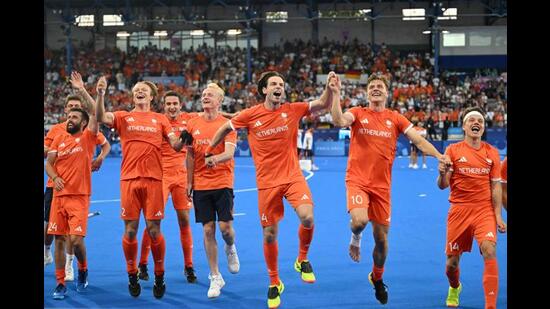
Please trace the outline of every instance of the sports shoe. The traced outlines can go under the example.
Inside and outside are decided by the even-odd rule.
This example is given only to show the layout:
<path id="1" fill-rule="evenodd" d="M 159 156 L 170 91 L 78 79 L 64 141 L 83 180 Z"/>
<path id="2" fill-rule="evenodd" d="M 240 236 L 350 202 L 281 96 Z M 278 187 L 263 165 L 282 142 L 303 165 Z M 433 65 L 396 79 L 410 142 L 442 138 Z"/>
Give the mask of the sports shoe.
<path id="1" fill-rule="evenodd" d="M 139 278 L 137 274 L 138 273 L 132 274 L 129 273 L 128 275 L 129 279 L 129 283 L 128 285 L 129 291 L 131 296 L 136 297 L 137 297 L 140 295 L 141 291 L 141 287 L 139 283 Z"/>
<path id="2" fill-rule="evenodd" d="M 56 287 L 53 293 L 53 299 L 60 300 L 64 299 L 66 294 L 67 294 L 67 289 L 65 285 L 60 283 L 56 286 Z"/>
<path id="3" fill-rule="evenodd" d="M 74 272 L 72 263 L 66 263 L 65 268 L 65 276 L 64 280 L 67 281 L 74 281 Z"/>
<path id="4" fill-rule="evenodd" d="M 238 273 L 240 268 L 240 264 L 235 245 L 229 247 L 226 243 L 224 246 L 224 250 L 227 256 L 228 262 L 228 267 L 229 271 L 233 274 Z M 235 248 L 233 249 L 235 250 L 231 250 L 231 247 Z"/>
<path id="5" fill-rule="evenodd" d="M 138 267 L 138 276 L 140 280 L 148 281 L 149 279 L 147 264 L 139 264 Z"/>
<path id="6" fill-rule="evenodd" d="M 462 289 L 462 285 L 459 281 L 459 286 L 456 288 L 449 287 L 448 294 L 446 301 L 446 306 L 449 307 L 458 307 L 459 305 L 459 294 L 461 293 Z"/>
<path id="7" fill-rule="evenodd" d="M 309 261 L 308 260 L 304 260 L 300 262 L 299 263 L 297 258 L 294 265 L 294 267 L 296 271 L 301 273 L 301 278 L 304 282 L 309 283 L 314 283 L 316 279 L 315 278 L 312 267 Z"/>
<path id="8" fill-rule="evenodd" d="M 422 167 L 422 169 L 427 169 L 427 165 L 425 164 L 423 164 Z"/>
<path id="9" fill-rule="evenodd" d="M 154 284 L 153 289 L 153 293 L 154 297 L 158 299 L 162 298 L 165 293 L 166 287 L 164 279 L 164 273 L 161 275 L 157 275 L 155 274 Z"/>
<path id="10" fill-rule="evenodd" d="M 315 171 L 319 170 L 319 166 L 318 168 L 315 164 L 312 164 L 312 166 L 311 170 Z"/>
<path id="11" fill-rule="evenodd" d="M 413 164 L 411 163 L 409 163 L 408 168 L 413 168 Z"/>
<path id="12" fill-rule="evenodd" d="M 53 258 L 50 250 L 45 250 L 44 255 L 44 266 L 46 266 L 52 263 L 53 263 Z"/>
<path id="13" fill-rule="evenodd" d="M 78 273 L 77 284 L 76 288 L 77 292 L 85 292 L 88 285 L 87 277 L 88 275 L 88 270 L 82 271 L 83 270 L 79 270 Z"/>
<path id="14" fill-rule="evenodd" d="M 413 164 L 412 168 L 414 169 L 418 169 L 418 165 L 417 164 Z"/>
<path id="15" fill-rule="evenodd" d="M 210 286 L 207 293 L 208 298 L 214 298 L 219 296 L 221 292 L 221 288 L 225 285 L 225 282 L 222 277 L 221 273 L 217 275 L 211 275 L 210 273 L 208 277 L 210 281 Z"/>
<path id="16" fill-rule="evenodd" d="M 387 286 L 384 284 L 382 279 L 375 281 L 372 278 L 372 272 L 370 272 L 368 276 L 369 282 L 374 286 L 376 299 L 382 304 L 386 304 L 388 300 L 388 297 Z"/>
<path id="17" fill-rule="evenodd" d="M 185 267 L 184 272 L 185 277 L 186 277 L 188 282 L 191 283 L 195 283 L 197 280 L 197 278 L 194 270 L 192 266 L 187 266 L 189 267 Z"/>
<path id="18" fill-rule="evenodd" d="M 284 289 L 284 285 L 283 283 L 280 279 L 278 285 L 270 285 L 268 291 L 268 298 L 267 302 L 270 309 L 277 308 L 280 306 L 281 301 L 280 296 L 283 293 Z"/>

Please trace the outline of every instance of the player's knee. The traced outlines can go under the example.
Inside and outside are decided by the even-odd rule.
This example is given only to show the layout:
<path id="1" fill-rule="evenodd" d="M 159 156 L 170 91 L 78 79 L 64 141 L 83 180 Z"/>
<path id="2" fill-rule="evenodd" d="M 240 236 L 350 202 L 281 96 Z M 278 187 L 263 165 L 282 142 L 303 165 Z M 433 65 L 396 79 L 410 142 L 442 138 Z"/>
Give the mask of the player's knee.
<path id="1" fill-rule="evenodd" d="M 204 224 L 203 229 L 204 233 L 204 237 L 211 240 L 211 239 L 215 239 L 215 225 L 212 223 L 214 222 L 210 222 L 206 224 Z"/>
<path id="2" fill-rule="evenodd" d="M 453 272 L 457 270 L 458 266 L 458 259 L 450 258 L 452 259 L 447 259 L 446 264 L 446 271 L 449 272 Z"/>
<path id="3" fill-rule="evenodd" d="M 136 238 L 136 234 L 137 234 L 135 229 L 126 229 L 125 234 L 126 238 L 131 239 L 129 240 L 134 240 Z"/>
<path id="4" fill-rule="evenodd" d="M 272 243 L 276 241 L 276 234 L 274 230 L 264 230 L 264 242 L 268 243 Z"/>
<path id="5" fill-rule="evenodd" d="M 308 214 L 303 216 L 299 219 L 301 219 L 301 223 L 304 227 L 309 228 L 311 228 L 313 225 L 314 220 L 313 218 L 313 214 Z"/>
<path id="6" fill-rule="evenodd" d="M 492 259 L 496 258 L 496 245 L 492 242 L 487 241 L 483 242 L 480 249 L 484 259 Z"/>
<path id="7" fill-rule="evenodd" d="M 352 229 L 362 231 L 367 225 L 369 221 L 368 218 L 364 217 L 366 218 L 353 218 L 351 222 Z"/>

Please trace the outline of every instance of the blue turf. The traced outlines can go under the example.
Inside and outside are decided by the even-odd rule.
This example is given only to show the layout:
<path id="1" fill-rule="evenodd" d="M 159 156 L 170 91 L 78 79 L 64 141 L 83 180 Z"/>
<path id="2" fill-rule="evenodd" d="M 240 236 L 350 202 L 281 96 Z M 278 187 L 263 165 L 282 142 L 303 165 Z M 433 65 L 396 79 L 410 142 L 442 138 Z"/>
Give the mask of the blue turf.
<path id="1" fill-rule="evenodd" d="M 269 281 L 263 255 L 261 232 L 257 210 L 257 191 L 235 192 L 235 214 L 242 214 L 235 217 L 236 242 L 241 264 L 240 272 L 234 275 L 229 273 L 223 247 L 223 239 L 218 234 L 219 264 L 226 283 L 219 298 L 211 300 L 206 297 L 208 286 L 208 267 L 203 246 L 202 227 L 198 224 L 192 224 L 194 247 L 194 264 L 198 278 L 198 284 L 188 284 L 183 275 L 183 257 L 175 214 L 170 199 L 167 208 L 167 215 L 162 225 L 167 250 L 165 267 L 167 291 L 160 301 L 152 296 L 152 278 L 147 282 L 141 281 L 142 293 L 136 300 L 128 294 L 126 268 L 121 242 L 124 225 L 119 217 L 120 207 L 119 202 L 100 202 L 106 200 L 119 199 L 120 158 L 107 158 L 99 172 L 93 174 L 93 190 L 91 211 L 101 211 L 101 215 L 89 220 L 86 242 L 88 251 L 89 283 L 87 294 L 78 294 L 75 289 L 76 283 L 69 282 L 67 298 L 61 301 L 52 300 L 51 294 L 55 287 L 54 265 L 48 265 L 44 271 L 44 303 L 46 308 L 63 307 L 139 308 L 168 307 L 191 308 L 266 308 L 267 289 Z M 292 266 L 298 251 L 297 218 L 287 203 L 285 217 L 279 225 L 279 269 L 281 278 L 285 284 L 281 308 L 358 308 L 381 307 L 366 277 L 372 267 L 372 228 L 368 226 L 362 239 L 362 258 L 360 263 L 354 263 L 348 256 L 349 232 L 349 217 L 346 212 L 344 177 L 347 157 L 320 157 L 314 162 L 321 168 L 308 180 L 315 204 L 315 232 L 309 255 L 317 278 L 314 284 L 303 283 Z M 393 171 L 392 202 L 392 224 L 389 236 L 389 253 L 385 267 L 384 280 L 389 289 L 389 301 L 385 308 L 444 308 L 448 285 L 445 273 L 445 226 L 448 207 L 448 190 L 440 191 L 436 185 L 437 170 L 435 159 L 428 158 L 428 170 L 408 170 L 408 158 L 396 158 Z M 475 243 L 471 253 L 464 254 L 461 260 L 461 279 L 463 290 L 460 299 L 460 308 L 483 308 L 484 298 L 482 283 L 483 260 Z M 507 235 L 499 234 L 497 249 L 500 279 L 498 308 L 507 308 L 507 256 Z M 252 158 L 236 158 L 235 190 L 256 188 Z M 153 273 L 152 257 L 148 257 L 151 278 Z M 141 221 L 139 239 L 144 225 Z"/>

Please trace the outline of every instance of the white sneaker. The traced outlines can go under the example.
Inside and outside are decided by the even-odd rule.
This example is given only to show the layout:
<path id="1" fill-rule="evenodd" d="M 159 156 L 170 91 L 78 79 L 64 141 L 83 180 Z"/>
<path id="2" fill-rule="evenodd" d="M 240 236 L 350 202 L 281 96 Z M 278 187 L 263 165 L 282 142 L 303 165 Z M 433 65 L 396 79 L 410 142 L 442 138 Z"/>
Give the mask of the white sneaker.
<path id="1" fill-rule="evenodd" d="M 235 245 L 231 246 L 235 249 L 232 250 L 231 247 L 226 244 L 224 244 L 224 250 L 227 256 L 228 264 L 228 268 L 230 272 L 234 274 L 239 272 L 240 266 L 240 264 Z"/>
<path id="2" fill-rule="evenodd" d="M 415 164 L 411 167 L 414 169 L 418 169 L 418 165 L 416 164 Z"/>
<path id="3" fill-rule="evenodd" d="M 425 164 L 423 164 L 422 167 L 422 169 L 427 169 L 427 165 Z"/>
<path id="4" fill-rule="evenodd" d="M 52 263 L 53 263 L 53 258 L 50 250 L 46 250 L 44 253 L 44 266 L 46 266 Z"/>
<path id="5" fill-rule="evenodd" d="M 319 170 L 319 166 L 318 168 L 315 164 L 312 164 L 312 170 L 315 171 Z"/>
<path id="6" fill-rule="evenodd" d="M 408 167 L 411 168 L 413 168 L 413 164 L 411 163 L 409 163 Z"/>
<path id="7" fill-rule="evenodd" d="M 210 281 L 210 286 L 207 293 L 208 298 L 214 298 L 219 296 L 221 292 L 222 287 L 226 284 L 225 283 L 222 277 L 221 273 L 217 275 L 211 275 L 210 273 L 208 277 Z"/>
<path id="8" fill-rule="evenodd" d="M 74 281 L 74 272 L 73 268 L 72 263 L 65 265 L 65 281 Z"/>

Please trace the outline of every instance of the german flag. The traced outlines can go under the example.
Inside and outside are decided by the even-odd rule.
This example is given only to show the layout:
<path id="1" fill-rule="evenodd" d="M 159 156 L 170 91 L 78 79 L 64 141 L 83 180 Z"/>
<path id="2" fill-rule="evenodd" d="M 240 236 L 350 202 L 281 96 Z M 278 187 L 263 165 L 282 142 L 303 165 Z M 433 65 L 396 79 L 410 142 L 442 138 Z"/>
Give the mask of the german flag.
<path id="1" fill-rule="evenodd" d="M 361 78 L 361 73 L 363 73 L 359 70 L 349 70 L 345 72 L 345 76 L 347 79 L 351 79 L 358 80 Z"/>

